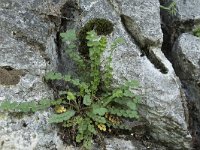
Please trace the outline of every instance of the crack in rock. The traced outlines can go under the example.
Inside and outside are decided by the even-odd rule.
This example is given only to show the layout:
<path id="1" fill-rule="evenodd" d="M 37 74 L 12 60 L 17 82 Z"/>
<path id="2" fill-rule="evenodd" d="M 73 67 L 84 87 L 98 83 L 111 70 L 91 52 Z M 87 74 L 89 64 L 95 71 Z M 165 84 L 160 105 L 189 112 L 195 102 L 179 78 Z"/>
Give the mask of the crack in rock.
<path id="1" fill-rule="evenodd" d="M 127 31 L 131 36 L 140 48 L 143 54 L 140 56 L 144 56 L 145 55 L 149 60 L 155 67 L 155 68 L 159 69 L 161 73 L 166 74 L 168 73 L 168 69 L 167 68 L 160 58 L 158 57 L 157 56 L 152 49 L 153 46 L 154 48 L 154 44 L 151 41 L 147 39 L 143 39 L 142 35 L 141 37 L 140 34 L 139 29 L 136 25 L 135 27 L 133 22 L 132 22 L 130 17 L 123 15 L 121 15 L 121 19 L 122 23 Z M 130 28 L 131 26 L 131 30 Z"/>
<path id="2" fill-rule="evenodd" d="M 144 53 L 140 56 L 144 56 L 145 55 L 149 60 L 161 73 L 166 74 L 168 73 L 168 69 L 162 61 L 154 52 L 151 47 L 160 47 L 161 43 L 161 41 L 157 39 L 157 40 L 154 39 L 156 38 L 148 34 L 144 35 L 141 30 L 140 24 L 133 19 L 135 17 L 130 17 L 126 15 L 125 14 L 120 6 L 120 5 L 119 1 L 113 0 L 108 0 L 108 1 L 111 5 L 112 6 L 114 11 L 120 15 L 121 19 L 121 21 L 127 31 L 131 36 L 140 48 L 141 52 Z M 148 37 L 145 37 L 146 36 Z"/>

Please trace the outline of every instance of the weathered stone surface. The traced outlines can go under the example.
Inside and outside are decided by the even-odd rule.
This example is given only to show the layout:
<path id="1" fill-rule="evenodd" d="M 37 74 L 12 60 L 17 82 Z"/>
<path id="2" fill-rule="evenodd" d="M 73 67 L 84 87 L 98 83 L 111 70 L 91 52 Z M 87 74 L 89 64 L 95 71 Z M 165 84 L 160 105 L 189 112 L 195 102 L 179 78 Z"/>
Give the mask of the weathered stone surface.
<path id="1" fill-rule="evenodd" d="M 172 52 L 173 60 L 175 69 L 176 69 L 177 74 L 180 78 L 185 88 L 186 93 L 189 105 L 190 111 L 190 124 L 193 137 L 194 145 L 199 147 L 200 143 L 200 138 L 198 134 L 199 130 L 200 120 L 199 115 L 200 117 L 200 38 L 194 36 L 188 33 L 183 33 L 177 40 L 174 45 Z"/>
<path id="2" fill-rule="evenodd" d="M 161 4 L 165 6 L 169 6 L 171 2 L 175 1 L 177 13 L 174 15 L 170 15 L 170 12 L 163 10 L 161 12 L 163 23 L 164 39 L 163 50 L 167 56 L 171 61 L 174 67 L 176 73 L 180 79 L 183 85 L 185 93 L 187 97 L 187 101 L 189 110 L 189 126 L 193 139 L 193 147 L 200 148 L 200 137 L 198 133 L 200 132 L 199 112 L 200 108 L 199 95 L 199 90 L 198 81 L 199 75 L 198 58 L 199 60 L 198 53 L 198 39 L 193 36 L 189 34 L 184 33 L 191 33 L 195 26 L 199 26 L 200 20 L 200 1 L 192 0 L 160 0 Z"/>
<path id="3" fill-rule="evenodd" d="M 1 146 L 0 144 L 0 149 L 5 150 L 11 150 L 38 149 L 42 150 L 57 149 L 64 149 L 62 142 L 57 134 L 57 129 L 47 124 L 47 119 L 50 114 L 51 113 L 45 112 L 37 112 L 37 113 L 33 115 L 21 116 L 21 120 L 20 118 L 20 114 L 15 114 L 17 115 L 12 114 L 8 115 L 9 114 L 1 114 L 0 125 L 0 132 L 1 136 L 0 140 Z"/>
<path id="4" fill-rule="evenodd" d="M 182 73 L 180 73 L 181 78 L 184 80 L 195 80 L 197 83 L 200 82 L 200 38 L 195 36 L 188 33 L 184 33 L 178 38 L 173 48 L 173 56 L 176 61 L 175 65 L 178 67 L 179 65 L 179 71 L 180 69 Z"/>
<path id="5" fill-rule="evenodd" d="M 109 36 L 109 40 L 111 41 L 118 37 L 123 37 L 127 43 L 118 47 L 115 52 L 113 56 L 113 61 L 112 63 L 114 71 L 113 71 L 115 83 L 120 84 L 128 80 L 133 80 L 131 79 L 139 80 L 141 87 L 138 93 L 144 95 L 142 98 L 142 105 L 140 111 L 141 115 L 150 123 L 150 133 L 155 139 L 168 145 L 176 149 L 188 148 L 191 140 L 190 136 L 187 129 L 187 116 L 184 115 L 188 113 L 186 108 L 184 108 L 185 104 L 185 99 L 182 95 L 180 88 L 180 83 L 176 76 L 172 67 L 168 60 L 165 57 L 158 46 L 152 46 L 149 50 L 154 54 L 156 59 L 162 62 L 163 65 L 168 69 L 168 73 L 164 74 L 158 69 L 154 67 L 156 65 L 151 63 L 149 59 L 145 56 L 141 57 L 141 50 L 132 38 L 128 34 L 122 22 L 118 12 L 113 11 L 112 5 L 105 0 L 80 0 L 80 5 L 84 12 L 84 17 L 83 15 L 82 20 L 83 25 L 92 18 L 105 18 L 113 22 L 114 26 L 115 25 L 113 33 Z M 127 10 L 135 10 L 139 9 L 134 8 L 132 9 L 133 5 L 127 5 Z M 120 4 L 118 6 L 118 10 L 122 9 Z M 143 13 L 147 12 L 145 10 L 145 4 Z M 161 26 L 158 24 L 159 27 L 154 27 L 157 29 Z M 160 36 L 159 32 L 157 37 L 161 37 Z M 158 8 L 159 6 L 157 3 L 156 5 Z M 158 12 L 157 10 L 152 12 Z M 129 1 L 125 1 L 124 3 Z"/>
<path id="6" fill-rule="evenodd" d="M 111 4 L 113 5 L 115 9 L 121 17 L 124 23 L 131 34 L 140 45 L 144 46 L 151 45 L 155 45 L 157 46 L 162 44 L 163 37 L 160 24 L 160 11 L 159 7 L 160 5 L 158 0 L 145 1 L 145 0 L 117 0 L 110 0 Z"/>
<path id="7" fill-rule="evenodd" d="M 142 142 L 136 141 L 132 141 L 115 138 L 111 138 L 113 139 L 106 139 L 106 149 L 109 150 L 117 150 L 117 149 L 121 150 L 125 149 L 123 150 L 145 150 L 149 149 L 154 150 L 166 150 L 166 148 L 161 146 L 156 146 L 151 143 L 152 144 L 148 143 L 150 144 L 145 146 L 142 144 L 140 143 Z"/>
<path id="8" fill-rule="evenodd" d="M 43 81 L 43 77 L 47 71 L 56 69 L 57 63 L 56 43 L 55 43 L 57 28 L 54 23 L 40 15 L 35 9 L 40 8 L 44 10 L 43 8 L 47 8 L 43 2 L 44 1 L 29 0 L 31 1 L 0 0 L 0 64 L 1 72 L 0 77 L 2 80 L 0 86 L 0 101 L 7 100 L 22 102 L 25 101 L 38 101 L 44 98 L 53 98 L 53 93 Z M 63 145 L 63 143 L 59 136 L 56 128 L 47 123 L 47 119 L 51 114 L 49 110 L 45 112 L 38 112 L 34 114 L 20 116 L 20 114 L 12 114 L 0 113 L 0 149 L 5 150 L 12 150 L 37 149 L 41 150 L 50 149 L 67 149 L 67 147 Z M 49 15 L 49 12 L 45 13 Z"/>
<path id="9" fill-rule="evenodd" d="M 200 8 L 199 10 L 200 5 L 200 1 L 192 0 L 188 1 L 190 0 L 175 0 L 177 7 L 178 12 L 177 16 L 180 22 L 181 21 L 184 22 L 182 21 L 193 20 L 200 20 Z"/>
<path id="10" fill-rule="evenodd" d="M 121 149 L 128 150 L 145 150 L 149 149 L 154 150 L 166 150 L 166 148 L 162 146 L 157 145 L 150 143 L 145 143 L 143 140 L 143 142 L 135 140 L 136 141 L 125 140 L 117 138 L 113 138 L 109 139 L 106 139 L 106 149 L 109 150 L 123 150 Z"/>
<path id="11" fill-rule="evenodd" d="M 198 21 L 199 23 L 200 19 L 200 8 L 199 10 L 200 5 L 200 1 L 196 0 L 159 0 L 162 2 L 160 3 L 167 6 L 170 5 L 171 2 L 175 2 L 176 4 L 177 14 L 174 16 L 170 16 L 169 13 L 165 12 L 167 13 L 165 15 L 166 19 L 168 19 L 168 23 L 178 22 L 182 22 L 191 21 L 189 20 Z"/>

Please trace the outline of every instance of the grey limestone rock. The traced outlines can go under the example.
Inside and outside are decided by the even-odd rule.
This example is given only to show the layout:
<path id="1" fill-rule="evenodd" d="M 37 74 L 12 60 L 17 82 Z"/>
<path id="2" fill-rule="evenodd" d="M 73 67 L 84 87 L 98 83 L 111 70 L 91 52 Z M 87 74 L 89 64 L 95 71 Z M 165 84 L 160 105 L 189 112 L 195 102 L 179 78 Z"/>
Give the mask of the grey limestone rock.
<path id="1" fill-rule="evenodd" d="M 174 67 L 176 73 L 180 79 L 184 88 L 184 91 L 187 97 L 188 106 L 189 110 L 189 123 L 191 133 L 193 137 L 193 146 L 197 145 L 200 146 L 199 128 L 200 122 L 199 116 L 200 108 L 200 103 L 199 96 L 200 98 L 199 89 L 199 58 L 199 38 L 195 37 L 191 33 L 195 26 L 199 26 L 200 18 L 200 1 L 192 0 L 173 0 L 176 3 L 176 7 L 177 13 L 174 15 L 170 15 L 170 13 L 164 10 L 161 11 L 161 13 L 163 24 L 163 30 L 165 34 L 164 39 L 164 43 L 163 50 L 171 61 Z M 161 4 L 165 6 L 169 6 L 172 0 L 164 0 L 160 0 Z"/>
<path id="2" fill-rule="evenodd" d="M 160 9 L 159 7 L 160 5 L 158 0 L 145 1 L 145 0 L 117 0 L 110 0 L 111 5 L 112 5 L 119 15 L 121 16 L 122 20 L 131 34 L 139 44 L 143 46 L 148 45 L 152 45 L 161 46 L 163 39 L 163 37 L 160 24 Z"/>
<path id="3" fill-rule="evenodd" d="M 176 3 L 177 8 L 178 12 L 177 16 L 179 21 L 183 22 L 189 20 L 200 20 L 200 11 L 199 7 L 200 5 L 200 1 L 194 0 L 174 0 Z"/>
<path id="4" fill-rule="evenodd" d="M 166 12 L 165 17 L 166 21 L 170 24 L 174 22 L 183 22 L 181 23 L 187 22 L 192 20 L 196 22 L 199 22 L 200 20 L 200 8 L 199 10 L 200 5 L 200 1 L 196 0 L 160 0 L 162 5 L 169 6 L 171 2 L 175 2 L 176 3 L 176 7 L 177 13 L 175 16 L 171 16 L 168 12 Z"/>
<path id="5" fill-rule="evenodd" d="M 185 86 L 188 99 L 191 104 L 194 104 L 194 108 L 190 108 L 195 112 L 190 112 L 192 113 L 194 118 L 196 119 L 197 123 L 196 125 L 194 125 L 196 129 L 198 129 L 197 125 L 200 121 L 199 114 L 200 116 L 200 38 L 196 37 L 195 36 L 188 33 L 183 33 L 177 40 L 175 43 L 172 51 L 174 63 L 174 66 L 177 71 L 177 73 L 181 80 Z"/>
<path id="6" fill-rule="evenodd" d="M 112 138 L 110 139 L 106 139 L 106 149 L 109 150 L 123 150 L 121 149 L 128 150 L 145 150 L 149 149 L 156 150 L 166 150 L 166 148 L 165 147 L 152 145 L 152 143 L 146 146 L 142 145 L 139 141 L 135 141 L 125 140 L 116 138 Z"/>
<path id="7" fill-rule="evenodd" d="M 36 9 L 39 8 L 44 8 L 48 6 L 43 1 L 31 0 L 27 1 L 19 0 L 18 1 L 12 0 L 0 0 L 0 78 L 2 79 L 0 83 L 0 101 L 7 100 L 20 102 L 27 101 L 38 101 L 44 98 L 53 98 L 53 91 L 43 82 L 43 77 L 47 71 L 55 70 L 57 65 L 57 60 L 56 45 L 55 41 L 57 32 L 57 28 L 54 23 L 42 16 Z M 10 113 L 12 114 L 2 113 L 0 115 L 0 150 L 15 150 L 36 149 L 40 150 L 61 149 L 68 149 L 63 143 L 58 133 L 57 128 L 47 123 L 47 119 L 51 114 L 50 110 L 42 112 L 38 112 L 34 114 L 20 116 L 20 114 Z M 46 11 L 46 16 L 50 13 Z"/>

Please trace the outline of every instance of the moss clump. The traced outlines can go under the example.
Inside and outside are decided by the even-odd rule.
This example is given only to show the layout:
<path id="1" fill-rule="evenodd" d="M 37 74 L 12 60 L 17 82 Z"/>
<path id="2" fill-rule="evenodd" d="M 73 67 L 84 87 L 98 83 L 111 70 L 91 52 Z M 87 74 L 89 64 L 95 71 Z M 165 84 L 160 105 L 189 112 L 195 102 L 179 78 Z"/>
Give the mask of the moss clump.
<path id="1" fill-rule="evenodd" d="M 91 31 L 92 30 L 96 30 L 94 31 L 98 34 L 96 35 L 109 35 L 113 30 L 113 26 L 114 26 L 112 22 L 106 19 L 100 18 L 93 18 L 95 19 L 91 19 L 88 23 L 86 23 L 84 27 L 82 27 L 80 31 L 78 36 L 79 38 L 80 43 L 79 50 L 80 54 L 84 56 L 87 60 L 89 57 L 89 51 L 87 46 L 87 42 L 86 38 L 87 32 Z"/>
<path id="2" fill-rule="evenodd" d="M 198 36 L 196 37 L 200 37 L 200 26 L 196 27 L 193 31 L 193 35 Z"/>

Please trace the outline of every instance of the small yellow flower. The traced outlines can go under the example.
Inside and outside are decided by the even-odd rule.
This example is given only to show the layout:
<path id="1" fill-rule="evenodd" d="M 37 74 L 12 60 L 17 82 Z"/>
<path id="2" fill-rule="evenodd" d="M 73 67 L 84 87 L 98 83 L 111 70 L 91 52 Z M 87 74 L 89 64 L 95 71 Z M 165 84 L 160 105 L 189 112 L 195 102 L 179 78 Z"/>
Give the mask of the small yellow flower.
<path id="1" fill-rule="evenodd" d="M 106 131 L 106 126 L 104 124 L 100 124 L 98 125 L 97 125 L 100 130 L 105 131 Z"/>
<path id="2" fill-rule="evenodd" d="M 57 105 L 56 107 L 55 105 L 55 112 L 58 113 L 62 113 L 66 112 L 66 108 L 65 107 L 61 105 Z"/>

